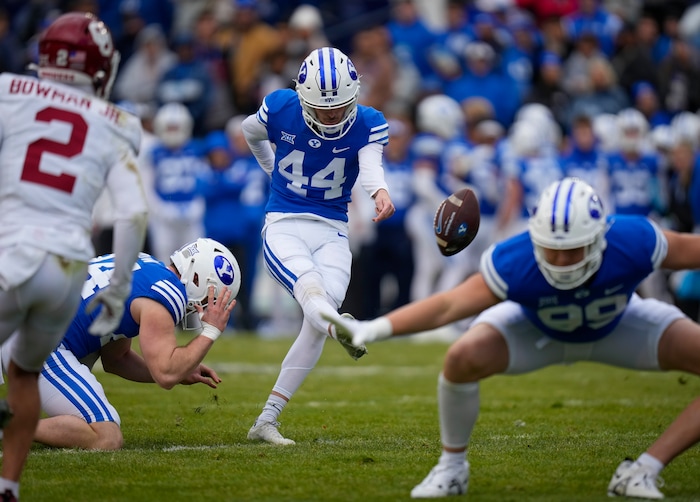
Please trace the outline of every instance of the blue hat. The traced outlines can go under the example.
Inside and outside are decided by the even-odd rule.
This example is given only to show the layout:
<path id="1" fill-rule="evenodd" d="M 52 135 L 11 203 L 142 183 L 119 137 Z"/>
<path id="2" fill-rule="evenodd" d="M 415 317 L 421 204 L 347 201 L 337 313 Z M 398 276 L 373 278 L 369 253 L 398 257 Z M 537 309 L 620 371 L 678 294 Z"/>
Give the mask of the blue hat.
<path id="1" fill-rule="evenodd" d="M 656 91 L 654 87 L 650 83 L 646 81 L 640 81 L 633 84 L 632 91 L 633 98 L 636 100 L 640 94 L 645 93 L 651 93 L 656 95 Z"/>
<path id="2" fill-rule="evenodd" d="M 561 66 L 562 62 L 560 57 L 555 53 L 548 51 L 542 53 L 540 60 L 540 66 L 552 65 L 557 66 Z"/>

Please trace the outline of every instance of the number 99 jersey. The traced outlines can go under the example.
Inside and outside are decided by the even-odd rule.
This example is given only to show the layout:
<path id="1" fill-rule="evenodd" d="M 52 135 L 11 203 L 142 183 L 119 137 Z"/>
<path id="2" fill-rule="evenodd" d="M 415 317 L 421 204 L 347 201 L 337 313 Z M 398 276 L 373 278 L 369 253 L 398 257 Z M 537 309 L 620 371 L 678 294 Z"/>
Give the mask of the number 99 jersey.
<path id="1" fill-rule="evenodd" d="M 623 314 L 635 289 L 650 273 L 661 265 L 667 254 L 667 242 L 661 230 L 644 216 L 608 216 L 606 238 L 607 244 L 599 270 L 585 284 L 569 290 L 560 290 L 549 284 L 542 274 L 537 264 L 529 233 L 525 232 L 493 246 L 483 254 L 481 261 L 481 271 L 487 284 L 494 294 L 500 298 L 518 303 L 529 320 L 551 338 L 566 342 L 587 343 L 603 338 L 615 328 Z"/>
<path id="2" fill-rule="evenodd" d="M 135 159 L 141 141 L 141 125 L 139 119 L 101 99 L 86 93 L 77 88 L 31 77 L 5 73 L 0 76 L 0 246 L 27 244 L 68 258 L 87 262 L 94 254 L 90 238 L 93 206 L 104 187 L 108 185 L 117 214 L 123 219 L 146 211 L 146 202 Z"/>

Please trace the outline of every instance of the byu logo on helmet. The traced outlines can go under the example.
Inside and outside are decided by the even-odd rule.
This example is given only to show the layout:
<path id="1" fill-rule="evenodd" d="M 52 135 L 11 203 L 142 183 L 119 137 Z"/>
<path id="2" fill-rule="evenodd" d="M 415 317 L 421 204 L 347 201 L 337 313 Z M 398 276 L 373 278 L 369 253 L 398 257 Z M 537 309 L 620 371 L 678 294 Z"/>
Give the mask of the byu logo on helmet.
<path id="1" fill-rule="evenodd" d="M 232 265 L 225 257 L 221 255 L 217 255 L 214 260 L 214 266 L 216 271 L 219 278 L 224 284 L 228 286 L 232 284 L 234 279 L 234 270 Z"/>
<path id="2" fill-rule="evenodd" d="M 305 83 L 308 73 L 307 61 L 304 61 L 301 66 L 299 72 L 298 76 L 297 81 L 301 84 Z"/>

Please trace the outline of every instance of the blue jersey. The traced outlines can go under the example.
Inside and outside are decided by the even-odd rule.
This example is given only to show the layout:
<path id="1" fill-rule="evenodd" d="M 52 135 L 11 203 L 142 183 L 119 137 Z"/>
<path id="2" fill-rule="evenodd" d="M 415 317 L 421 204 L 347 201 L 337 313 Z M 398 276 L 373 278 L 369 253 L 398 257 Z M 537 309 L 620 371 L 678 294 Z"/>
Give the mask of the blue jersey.
<path id="1" fill-rule="evenodd" d="M 658 158 L 654 155 L 646 154 L 635 160 L 631 160 L 618 153 L 613 153 L 608 158 L 608 163 L 610 182 L 610 194 L 614 212 L 620 214 L 633 214 L 647 216 L 660 204 L 660 189 L 658 185 Z"/>
<path id="2" fill-rule="evenodd" d="M 471 166 L 467 174 L 460 179 L 466 183 L 474 189 L 479 201 L 480 212 L 482 216 L 494 217 L 503 198 L 504 188 L 500 170 L 496 156 L 496 152 L 494 148 L 482 145 L 474 147 L 461 138 L 452 141 L 445 146 L 443 154 L 443 164 L 448 166 L 460 158 L 467 158 Z"/>
<path id="3" fill-rule="evenodd" d="M 667 242 L 661 230 L 645 217 L 616 215 L 608 217 L 607 244 L 600 269 L 583 285 L 570 290 L 559 290 L 547 282 L 537 265 L 529 233 L 525 232 L 492 247 L 482 256 L 481 271 L 490 289 L 500 298 L 518 303 L 529 320 L 550 337 L 561 341 L 585 343 L 603 338 L 615 328 L 623 314 L 631 296 L 639 284 L 664 261 L 667 251 Z"/>
<path id="4" fill-rule="evenodd" d="M 267 129 L 268 138 L 275 146 L 275 166 L 271 175 L 270 195 L 266 208 L 266 212 L 309 213 L 335 220 L 348 221 L 347 212 L 352 190 L 359 173 L 358 151 L 370 143 L 388 144 L 388 125 L 382 113 L 372 108 L 357 105 L 357 119 L 345 135 L 336 140 L 322 140 L 305 123 L 297 94 L 289 89 L 281 89 L 266 96 L 257 114 L 257 118 Z"/>
<path id="5" fill-rule="evenodd" d="M 409 161 L 413 166 L 428 166 L 435 171 L 435 182 L 438 188 L 447 196 L 452 192 L 450 180 L 452 175 L 447 171 L 447 167 L 443 160 L 442 156 L 448 142 L 441 137 L 431 133 L 417 133 L 410 142 L 408 153 Z"/>
<path id="6" fill-rule="evenodd" d="M 202 149 L 197 142 L 191 141 L 178 150 L 171 150 L 160 144 L 154 147 L 151 153 L 154 176 L 154 189 L 159 198 L 167 202 L 190 202 L 199 196 L 198 189 L 198 184 L 201 178 L 207 171 L 207 166 L 202 159 Z"/>
<path id="7" fill-rule="evenodd" d="M 86 313 L 85 308 L 95 294 L 108 285 L 114 268 L 114 254 L 94 258 L 90 261 L 87 279 L 83 287 L 81 305 L 66 333 L 62 342 L 79 360 L 90 354 L 97 352 L 102 345 L 119 338 L 133 338 L 139 334 L 139 326 L 130 314 L 130 306 L 134 299 L 142 297 L 149 298 L 163 305 L 171 315 L 174 324 L 180 323 L 185 315 L 187 300 L 185 286 L 181 283 L 176 274 L 150 255 L 141 252 L 133 270 L 132 290 L 126 302 L 124 315 L 119 326 L 112 335 L 97 337 L 90 334 L 87 330 L 101 309 L 96 309 L 90 314 Z"/>
<path id="8" fill-rule="evenodd" d="M 553 183 L 562 179 L 564 175 L 557 158 L 549 155 L 538 156 L 540 157 L 527 158 L 523 157 L 515 158 L 510 162 L 504 163 L 503 170 L 506 175 L 518 179 L 522 187 L 523 195 L 521 213 L 521 217 L 527 218 L 536 205 L 539 198 L 544 189 Z"/>

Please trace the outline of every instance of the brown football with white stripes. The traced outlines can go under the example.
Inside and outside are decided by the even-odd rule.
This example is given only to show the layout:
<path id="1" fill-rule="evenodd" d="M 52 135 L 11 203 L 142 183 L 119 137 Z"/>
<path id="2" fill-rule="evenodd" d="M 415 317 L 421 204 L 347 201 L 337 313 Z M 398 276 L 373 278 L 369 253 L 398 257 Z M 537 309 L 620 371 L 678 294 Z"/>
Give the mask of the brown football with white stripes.
<path id="1" fill-rule="evenodd" d="M 478 198 L 472 189 L 464 188 L 448 196 L 439 206 L 434 217 L 434 230 L 438 247 L 441 253 L 446 256 L 454 255 L 468 246 L 475 238 L 479 229 L 480 215 Z"/>

